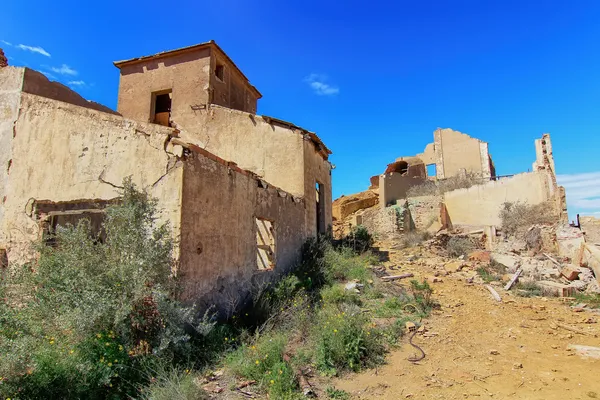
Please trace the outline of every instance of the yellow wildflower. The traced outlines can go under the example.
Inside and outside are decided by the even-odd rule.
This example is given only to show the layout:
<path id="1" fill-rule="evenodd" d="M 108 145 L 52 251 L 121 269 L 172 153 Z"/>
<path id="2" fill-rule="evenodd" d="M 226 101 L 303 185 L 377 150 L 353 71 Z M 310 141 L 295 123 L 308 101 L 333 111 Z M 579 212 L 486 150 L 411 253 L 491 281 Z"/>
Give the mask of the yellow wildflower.
<path id="1" fill-rule="evenodd" d="M 270 383 L 273 384 L 274 384 L 274 380 L 270 380 Z"/>
<path id="2" fill-rule="evenodd" d="M 260 361 L 258 360 L 256 360 L 255 363 L 257 365 L 259 365 Z"/>

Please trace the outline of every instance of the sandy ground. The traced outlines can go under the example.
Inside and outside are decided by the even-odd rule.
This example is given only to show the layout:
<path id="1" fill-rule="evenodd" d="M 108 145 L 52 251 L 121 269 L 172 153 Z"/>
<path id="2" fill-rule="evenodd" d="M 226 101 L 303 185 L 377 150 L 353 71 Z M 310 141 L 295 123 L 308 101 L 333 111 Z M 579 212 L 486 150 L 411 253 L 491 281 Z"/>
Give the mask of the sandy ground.
<path id="1" fill-rule="evenodd" d="M 404 338 L 401 347 L 388 355 L 387 364 L 376 369 L 349 375 L 334 380 L 334 385 L 351 393 L 355 399 L 402 399 L 406 398 L 435 399 L 581 399 L 600 398 L 600 360 L 582 357 L 567 348 L 569 344 L 600 346 L 600 328 L 600 314 L 591 311 L 575 312 L 569 303 L 557 298 L 522 298 L 497 287 L 503 301 L 498 304 L 483 285 L 467 283 L 465 277 L 476 273 L 468 270 L 442 277 L 442 282 L 432 283 L 434 298 L 442 307 L 423 323 L 427 333 L 415 335 L 413 342 L 425 350 L 426 358 L 414 364 L 406 360 L 418 352 L 408 344 L 408 335 Z M 391 274 L 412 272 L 419 278 L 432 275 L 443 261 L 423 254 L 419 260 L 407 262 L 408 251 L 390 252 L 390 261 L 385 263 Z M 573 327 L 588 334 L 574 333 L 555 324 Z"/>

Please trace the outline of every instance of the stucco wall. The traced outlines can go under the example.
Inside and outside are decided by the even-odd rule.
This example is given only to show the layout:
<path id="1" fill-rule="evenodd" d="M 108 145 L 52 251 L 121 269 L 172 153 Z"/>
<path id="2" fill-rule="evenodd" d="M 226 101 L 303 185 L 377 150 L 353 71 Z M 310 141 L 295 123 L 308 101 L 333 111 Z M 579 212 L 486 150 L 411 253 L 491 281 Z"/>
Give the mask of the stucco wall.
<path id="1" fill-rule="evenodd" d="M 379 203 L 382 208 L 392 204 L 395 204 L 397 200 L 406 198 L 408 189 L 424 182 L 425 178 L 418 177 L 404 176 L 399 173 L 393 173 L 383 174 L 380 176 L 379 197 Z"/>
<path id="2" fill-rule="evenodd" d="M 194 111 L 189 107 L 193 105 L 207 104 L 209 100 L 209 77 L 211 73 L 210 62 L 210 49 L 206 48 L 161 59 L 152 59 L 121 67 L 118 103 L 118 112 L 127 118 L 145 122 L 149 121 L 152 113 L 152 93 L 165 90 L 172 90 L 172 119 L 180 121 L 184 120 L 186 116 Z"/>
<path id="3" fill-rule="evenodd" d="M 547 172 L 536 172 L 519 174 L 512 177 L 490 182 L 482 185 L 478 185 L 445 193 L 444 200 L 452 225 L 500 225 L 501 221 L 498 215 L 503 202 L 525 202 L 531 205 L 541 203 L 550 199 L 552 195 L 549 189 Z"/>
<path id="4" fill-rule="evenodd" d="M 331 171 L 330 166 L 316 150 L 313 144 L 307 140 L 302 140 L 302 151 L 304 155 L 304 159 L 303 163 L 304 167 L 304 195 L 306 203 L 306 234 L 309 236 L 316 236 L 317 232 L 316 183 L 320 182 L 324 202 L 322 220 L 322 228 L 328 232 L 332 226 L 332 192 Z M 296 133 L 296 136 L 302 136 Z"/>
<path id="5" fill-rule="evenodd" d="M 257 96 L 255 91 L 251 90 L 246 80 L 225 56 L 221 54 L 217 51 L 213 51 L 213 56 L 211 62 L 211 71 L 210 80 L 213 91 L 212 103 L 223 106 L 255 114 L 257 109 Z M 217 63 L 225 66 L 224 71 L 224 80 L 222 81 L 215 76 L 214 71 Z"/>
<path id="6" fill-rule="evenodd" d="M 8 179 L 10 171 L 12 168 L 12 145 L 14 130 L 14 125 L 17 119 L 20 102 L 20 97 L 23 79 L 24 69 L 11 67 L 4 67 L 0 69 L 0 228 L 5 214 L 5 203 L 8 197 Z M 0 229 L 0 248 L 4 248 L 7 246 L 8 236 L 5 230 Z"/>
<path id="7" fill-rule="evenodd" d="M 27 213 L 28 205 L 34 200 L 62 201 L 102 199 L 106 200 L 118 197 L 118 190 L 110 184 L 120 186 L 124 178 L 131 175 L 134 182 L 141 187 L 149 187 L 151 194 L 159 199 L 162 219 L 170 221 L 174 233 L 178 232 L 180 211 L 182 169 L 175 157 L 166 153 L 164 149 L 165 140 L 171 129 L 152 124 L 140 123 L 105 113 L 30 94 L 23 93 L 21 99 L 21 110 L 15 126 L 15 135 L 12 148 L 12 165 L 8 179 L 4 218 L 0 222 L 0 230 L 9 235 L 9 262 L 20 263 L 32 256 L 30 242 L 40 237 L 39 223 Z"/>
<path id="8" fill-rule="evenodd" d="M 22 88 L 23 92 L 41 96 L 100 111 L 107 112 L 113 114 L 117 114 L 115 111 L 101 104 L 87 100 L 77 93 L 66 86 L 58 82 L 51 81 L 44 75 L 39 72 L 28 68 L 24 68 L 24 79 Z"/>
<path id="9" fill-rule="evenodd" d="M 444 177 L 447 178 L 458 174 L 460 169 L 465 169 L 470 172 L 479 173 L 483 173 L 485 168 L 489 170 L 489 167 L 482 167 L 486 164 L 489 164 L 487 157 L 483 161 L 482 158 L 480 145 L 481 141 L 460 132 L 449 129 L 439 129 L 434 133 L 441 136 L 441 149 L 443 161 L 443 165 Z"/>
<path id="10" fill-rule="evenodd" d="M 272 184 L 298 196 L 303 196 L 305 191 L 304 170 L 303 139 L 302 135 L 280 125 L 267 123 L 259 116 L 214 105 L 207 110 L 199 111 L 193 119 L 187 120 L 186 124 L 181 123 L 181 137 L 224 159 L 236 162 L 240 168 L 250 170 Z"/>
<path id="11" fill-rule="evenodd" d="M 306 237 L 302 233 L 304 218 L 304 202 L 272 187 L 266 189 L 259 187 L 258 181 L 254 177 L 234 171 L 226 166 L 193 153 L 184 164 L 181 249 L 181 272 L 185 283 L 184 300 L 196 299 L 206 305 L 215 304 L 223 311 L 233 303 L 241 301 L 248 293 L 252 285 L 257 285 L 293 267 L 299 260 L 301 247 Z M 273 221 L 275 229 L 276 255 L 276 265 L 273 271 L 259 271 L 256 262 L 256 233 L 255 216 Z"/>

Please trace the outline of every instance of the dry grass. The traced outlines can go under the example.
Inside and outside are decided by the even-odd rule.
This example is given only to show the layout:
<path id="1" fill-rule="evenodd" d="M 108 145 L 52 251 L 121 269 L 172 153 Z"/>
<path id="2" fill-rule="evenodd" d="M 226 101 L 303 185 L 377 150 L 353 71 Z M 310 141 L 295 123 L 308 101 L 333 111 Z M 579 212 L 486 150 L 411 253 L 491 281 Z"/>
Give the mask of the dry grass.
<path id="1" fill-rule="evenodd" d="M 446 179 L 434 181 L 427 181 L 419 185 L 410 188 L 407 193 L 408 197 L 428 196 L 439 195 L 455 190 L 472 187 L 472 186 L 488 182 L 490 180 L 482 177 L 480 174 L 469 172 L 465 175 L 459 176 L 454 176 Z"/>
<path id="2" fill-rule="evenodd" d="M 502 229 L 509 235 L 519 235 L 524 234 L 527 229 L 533 225 L 549 225 L 554 224 L 557 220 L 556 214 L 551 204 L 547 202 L 534 205 L 530 205 L 522 202 L 505 202 L 500 211 L 499 216 L 502 222 Z"/>

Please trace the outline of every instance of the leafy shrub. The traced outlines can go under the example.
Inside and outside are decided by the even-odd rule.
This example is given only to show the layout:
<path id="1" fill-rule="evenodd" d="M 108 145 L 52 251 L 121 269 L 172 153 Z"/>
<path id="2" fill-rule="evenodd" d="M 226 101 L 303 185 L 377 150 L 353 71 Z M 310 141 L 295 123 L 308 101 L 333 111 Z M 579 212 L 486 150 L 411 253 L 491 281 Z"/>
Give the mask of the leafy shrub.
<path id="1" fill-rule="evenodd" d="M 349 235 L 342 239 L 342 246 L 348 247 L 352 249 L 357 253 L 362 253 L 368 250 L 372 246 L 374 241 L 372 236 L 369 232 L 367 228 L 362 225 L 358 225 L 353 228 Z"/>
<path id="2" fill-rule="evenodd" d="M 428 282 L 426 281 L 419 282 L 416 280 L 411 280 L 411 284 L 410 288 L 413 297 L 416 303 L 420 306 L 421 312 L 425 315 L 427 315 L 431 309 L 437 305 L 431 298 L 433 291 Z"/>
<path id="3" fill-rule="evenodd" d="M 466 256 L 475 249 L 475 246 L 471 240 L 467 238 L 460 237 L 454 236 L 449 239 L 446 245 L 446 250 L 449 256 L 454 257 Z"/>
<path id="4" fill-rule="evenodd" d="M 521 202 L 504 202 L 498 215 L 502 222 L 502 229 L 509 235 L 520 235 L 532 225 L 541 224 L 554 224 L 557 220 L 556 214 L 552 205 L 548 202 L 532 205 Z"/>
<path id="5" fill-rule="evenodd" d="M 381 332 L 369 325 L 370 321 L 359 309 L 348 307 L 344 312 L 335 307 L 328 306 L 320 310 L 317 322 L 314 328 L 312 340 L 314 340 L 316 364 L 318 369 L 326 374 L 333 375 L 344 370 L 357 371 L 364 367 L 371 366 L 381 363 L 386 350 L 382 338 Z"/>
<path id="6" fill-rule="evenodd" d="M 185 307 L 175 299 L 176 278 L 171 274 L 173 242 L 168 225 L 157 223 L 157 201 L 135 187 L 130 180 L 125 180 L 120 204 L 107 208 L 104 225 L 105 241 L 93 235 L 89 220 L 82 220 L 78 225 L 58 229 L 54 238 L 55 247 L 39 246 L 40 256 L 36 265 L 26 266 L 0 283 L 2 293 L 17 288 L 21 294 L 18 304 L 0 301 L 0 374 L 3 378 L 0 393 L 6 397 L 14 397 L 16 390 L 22 398 L 104 398 L 112 394 L 133 394 L 135 389 L 131 383 L 141 379 L 140 363 L 143 358 L 185 359 L 192 350 L 192 338 L 209 334 L 214 326 L 208 315 L 198 316 L 193 307 Z"/>
<path id="7" fill-rule="evenodd" d="M 326 388 L 326 392 L 327 396 L 329 399 L 340 400 L 350 400 L 351 398 L 350 394 L 347 392 L 343 390 L 334 388 L 330 386 Z"/>
<path id="8" fill-rule="evenodd" d="M 332 286 L 321 289 L 321 297 L 324 304 L 337 304 L 344 303 L 360 305 L 361 301 L 360 296 L 356 293 L 352 291 L 346 290 L 344 286 L 340 284 L 337 284 Z"/>
<path id="9" fill-rule="evenodd" d="M 259 337 L 253 342 L 240 348 L 235 352 L 229 355 L 226 362 L 236 376 L 245 378 L 255 380 L 260 388 L 268 393 L 273 398 L 283 398 L 291 396 L 297 390 L 298 385 L 291 366 L 284 359 L 284 353 L 288 338 L 283 334 L 272 334 Z"/>

